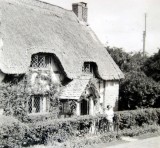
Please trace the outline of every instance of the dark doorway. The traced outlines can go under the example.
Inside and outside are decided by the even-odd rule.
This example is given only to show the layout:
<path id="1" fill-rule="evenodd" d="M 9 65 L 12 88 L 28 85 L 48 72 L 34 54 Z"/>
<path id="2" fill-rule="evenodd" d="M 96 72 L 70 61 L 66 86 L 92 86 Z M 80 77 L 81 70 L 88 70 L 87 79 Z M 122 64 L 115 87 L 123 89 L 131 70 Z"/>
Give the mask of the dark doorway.
<path id="1" fill-rule="evenodd" d="M 89 113 L 89 106 L 88 101 L 87 101 L 83 99 L 81 102 L 81 115 L 88 115 Z"/>

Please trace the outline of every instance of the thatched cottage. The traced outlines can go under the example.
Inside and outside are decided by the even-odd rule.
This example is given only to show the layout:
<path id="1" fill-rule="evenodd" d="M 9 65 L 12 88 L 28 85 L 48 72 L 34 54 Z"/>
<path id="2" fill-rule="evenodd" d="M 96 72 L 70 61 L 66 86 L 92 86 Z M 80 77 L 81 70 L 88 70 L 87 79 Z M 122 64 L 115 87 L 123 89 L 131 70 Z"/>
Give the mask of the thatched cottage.
<path id="1" fill-rule="evenodd" d="M 117 109 L 119 86 L 119 82 L 124 76 L 120 69 L 115 63 L 97 37 L 90 27 L 87 23 L 87 4 L 82 2 L 73 4 L 73 11 L 67 10 L 60 7 L 36 0 L 0 0 L 0 84 L 7 77 L 13 78 L 27 74 L 30 71 L 32 71 L 31 80 L 32 85 L 36 85 L 37 75 L 42 74 L 40 78 L 43 85 L 46 81 L 45 77 L 48 73 L 53 83 L 59 83 L 63 87 L 61 88 L 58 96 L 63 105 L 62 110 L 64 113 L 68 100 L 74 100 L 76 103 L 76 115 L 84 115 L 88 114 L 93 115 L 98 112 L 102 113 L 106 105 L 112 105 L 116 111 Z M 49 106 L 47 96 L 39 93 L 33 93 L 28 101 L 28 113 L 47 113 Z M 92 79 L 97 79 L 93 86 L 91 83 Z M 49 89 L 46 84 L 44 89 Z"/>

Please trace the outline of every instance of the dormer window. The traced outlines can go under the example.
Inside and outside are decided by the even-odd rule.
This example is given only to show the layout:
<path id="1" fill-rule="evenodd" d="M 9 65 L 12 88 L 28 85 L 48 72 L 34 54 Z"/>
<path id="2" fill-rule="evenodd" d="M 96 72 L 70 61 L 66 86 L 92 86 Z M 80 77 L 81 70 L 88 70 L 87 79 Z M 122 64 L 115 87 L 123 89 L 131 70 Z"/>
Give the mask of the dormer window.
<path id="1" fill-rule="evenodd" d="M 50 56 L 46 54 L 40 53 L 41 54 L 36 54 L 32 56 L 31 63 L 31 67 L 36 68 L 44 68 L 48 67 L 51 63 L 51 57 Z"/>
<path id="2" fill-rule="evenodd" d="M 93 68 L 94 68 L 92 63 L 90 62 L 85 62 L 83 67 L 82 70 L 84 73 L 88 73 L 89 74 L 93 73 Z"/>
<path id="3" fill-rule="evenodd" d="M 89 73 L 90 77 L 92 75 L 94 77 L 99 78 L 98 69 L 98 68 L 95 62 L 84 62 L 82 69 L 83 74 L 86 75 L 87 74 L 88 75 Z"/>

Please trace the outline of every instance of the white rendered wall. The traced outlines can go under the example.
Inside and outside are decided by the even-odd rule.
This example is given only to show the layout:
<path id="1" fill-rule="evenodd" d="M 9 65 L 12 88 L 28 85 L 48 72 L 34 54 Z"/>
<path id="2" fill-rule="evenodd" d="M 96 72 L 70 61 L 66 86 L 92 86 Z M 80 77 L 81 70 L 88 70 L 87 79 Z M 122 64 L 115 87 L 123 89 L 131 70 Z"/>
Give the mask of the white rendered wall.
<path id="1" fill-rule="evenodd" d="M 55 83 L 56 82 L 60 83 L 64 78 L 65 77 L 61 74 L 59 73 L 61 73 L 60 69 L 59 69 L 57 64 L 54 60 L 53 58 L 51 61 L 51 67 L 52 75 L 52 79 Z M 57 74 L 57 72 L 58 72 L 58 73 Z"/>
<path id="2" fill-rule="evenodd" d="M 119 91 L 119 81 L 106 81 L 105 84 L 105 103 L 104 101 L 105 105 L 105 106 L 110 105 L 112 106 L 115 111 L 118 110 L 118 105 Z"/>
<path id="3" fill-rule="evenodd" d="M 104 86 L 105 87 L 104 81 L 100 81 L 99 89 L 100 97 L 100 103 L 103 103 L 104 99 L 104 94 L 105 90 Z"/>
<path id="4" fill-rule="evenodd" d="M 45 113 L 47 108 L 47 98 L 45 97 L 43 97 L 42 101 L 43 101 L 42 105 L 43 107 L 42 108 L 42 112 Z"/>
<path id="5" fill-rule="evenodd" d="M 0 83 L 1 83 L 5 76 L 5 74 L 4 73 L 0 71 Z"/>
<path id="6" fill-rule="evenodd" d="M 105 88 L 105 81 L 101 80 L 99 80 L 98 82 L 97 80 L 96 87 L 99 92 L 100 97 L 98 103 L 99 104 L 97 109 L 98 113 L 101 113 L 102 115 L 104 106 L 103 103 L 104 105 L 103 101 L 104 103 Z"/>
<path id="7" fill-rule="evenodd" d="M 0 39 L 0 58 L 2 58 L 2 49 L 1 51 L 3 44 L 2 38 L 0 38 Z M 1 83 L 5 76 L 5 75 L 0 69 L 0 83 Z M 1 68 L 1 64 L 0 62 L 0 66 Z"/>
<path id="8" fill-rule="evenodd" d="M 94 115 L 94 104 L 93 99 L 94 98 L 90 97 L 89 104 L 89 115 Z"/>
<path id="9" fill-rule="evenodd" d="M 3 115 L 4 109 L 0 108 L 0 115 Z"/>

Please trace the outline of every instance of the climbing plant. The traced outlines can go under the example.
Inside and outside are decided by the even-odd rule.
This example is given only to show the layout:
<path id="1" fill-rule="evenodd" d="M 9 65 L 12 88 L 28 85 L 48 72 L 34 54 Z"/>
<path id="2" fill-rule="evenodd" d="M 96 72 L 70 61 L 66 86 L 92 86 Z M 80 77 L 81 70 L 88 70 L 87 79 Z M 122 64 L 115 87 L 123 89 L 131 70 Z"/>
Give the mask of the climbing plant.
<path id="1" fill-rule="evenodd" d="M 58 107 L 59 101 L 58 97 L 59 87 L 60 87 L 58 83 L 56 83 L 52 82 L 51 78 L 50 73 L 45 74 L 47 75 L 43 75 L 41 74 L 43 73 L 39 72 L 36 78 L 37 80 L 35 84 L 33 85 L 31 81 L 32 71 L 29 71 L 19 82 L 17 77 L 17 81 L 5 83 L 1 84 L 0 89 L 0 99 L 3 105 L 2 105 L 4 109 L 4 114 L 6 115 L 10 115 L 14 116 L 20 120 L 20 121 L 27 122 L 29 121 L 29 117 L 27 113 L 28 111 L 27 105 L 28 101 L 31 96 L 32 95 L 37 94 L 48 95 L 50 104 L 49 112 L 56 112 L 57 115 L 59 110 Z M 43 81 L 44 79 L 47 83 L 45 85 L 41 85 L 41 81 Z M 49 89 L 44 89 L 42 88 L 46 88 L 47 85 Z"/>
<path id="2" fill-rule="evenodd" d="M 0 98 L 3 105 L 4 110 L 4 114 L 7 115 L 11 115 L 15 116 L 20 120 L 24 122 L 28 120 L 28 118 L 25 106 L 27 99 L 27 94 L 26 92 L 25 83 L 16 83 L 14 84 L 10 82 L 11 83 L 5 83 L 1 84 L 0 89 Z"/>

